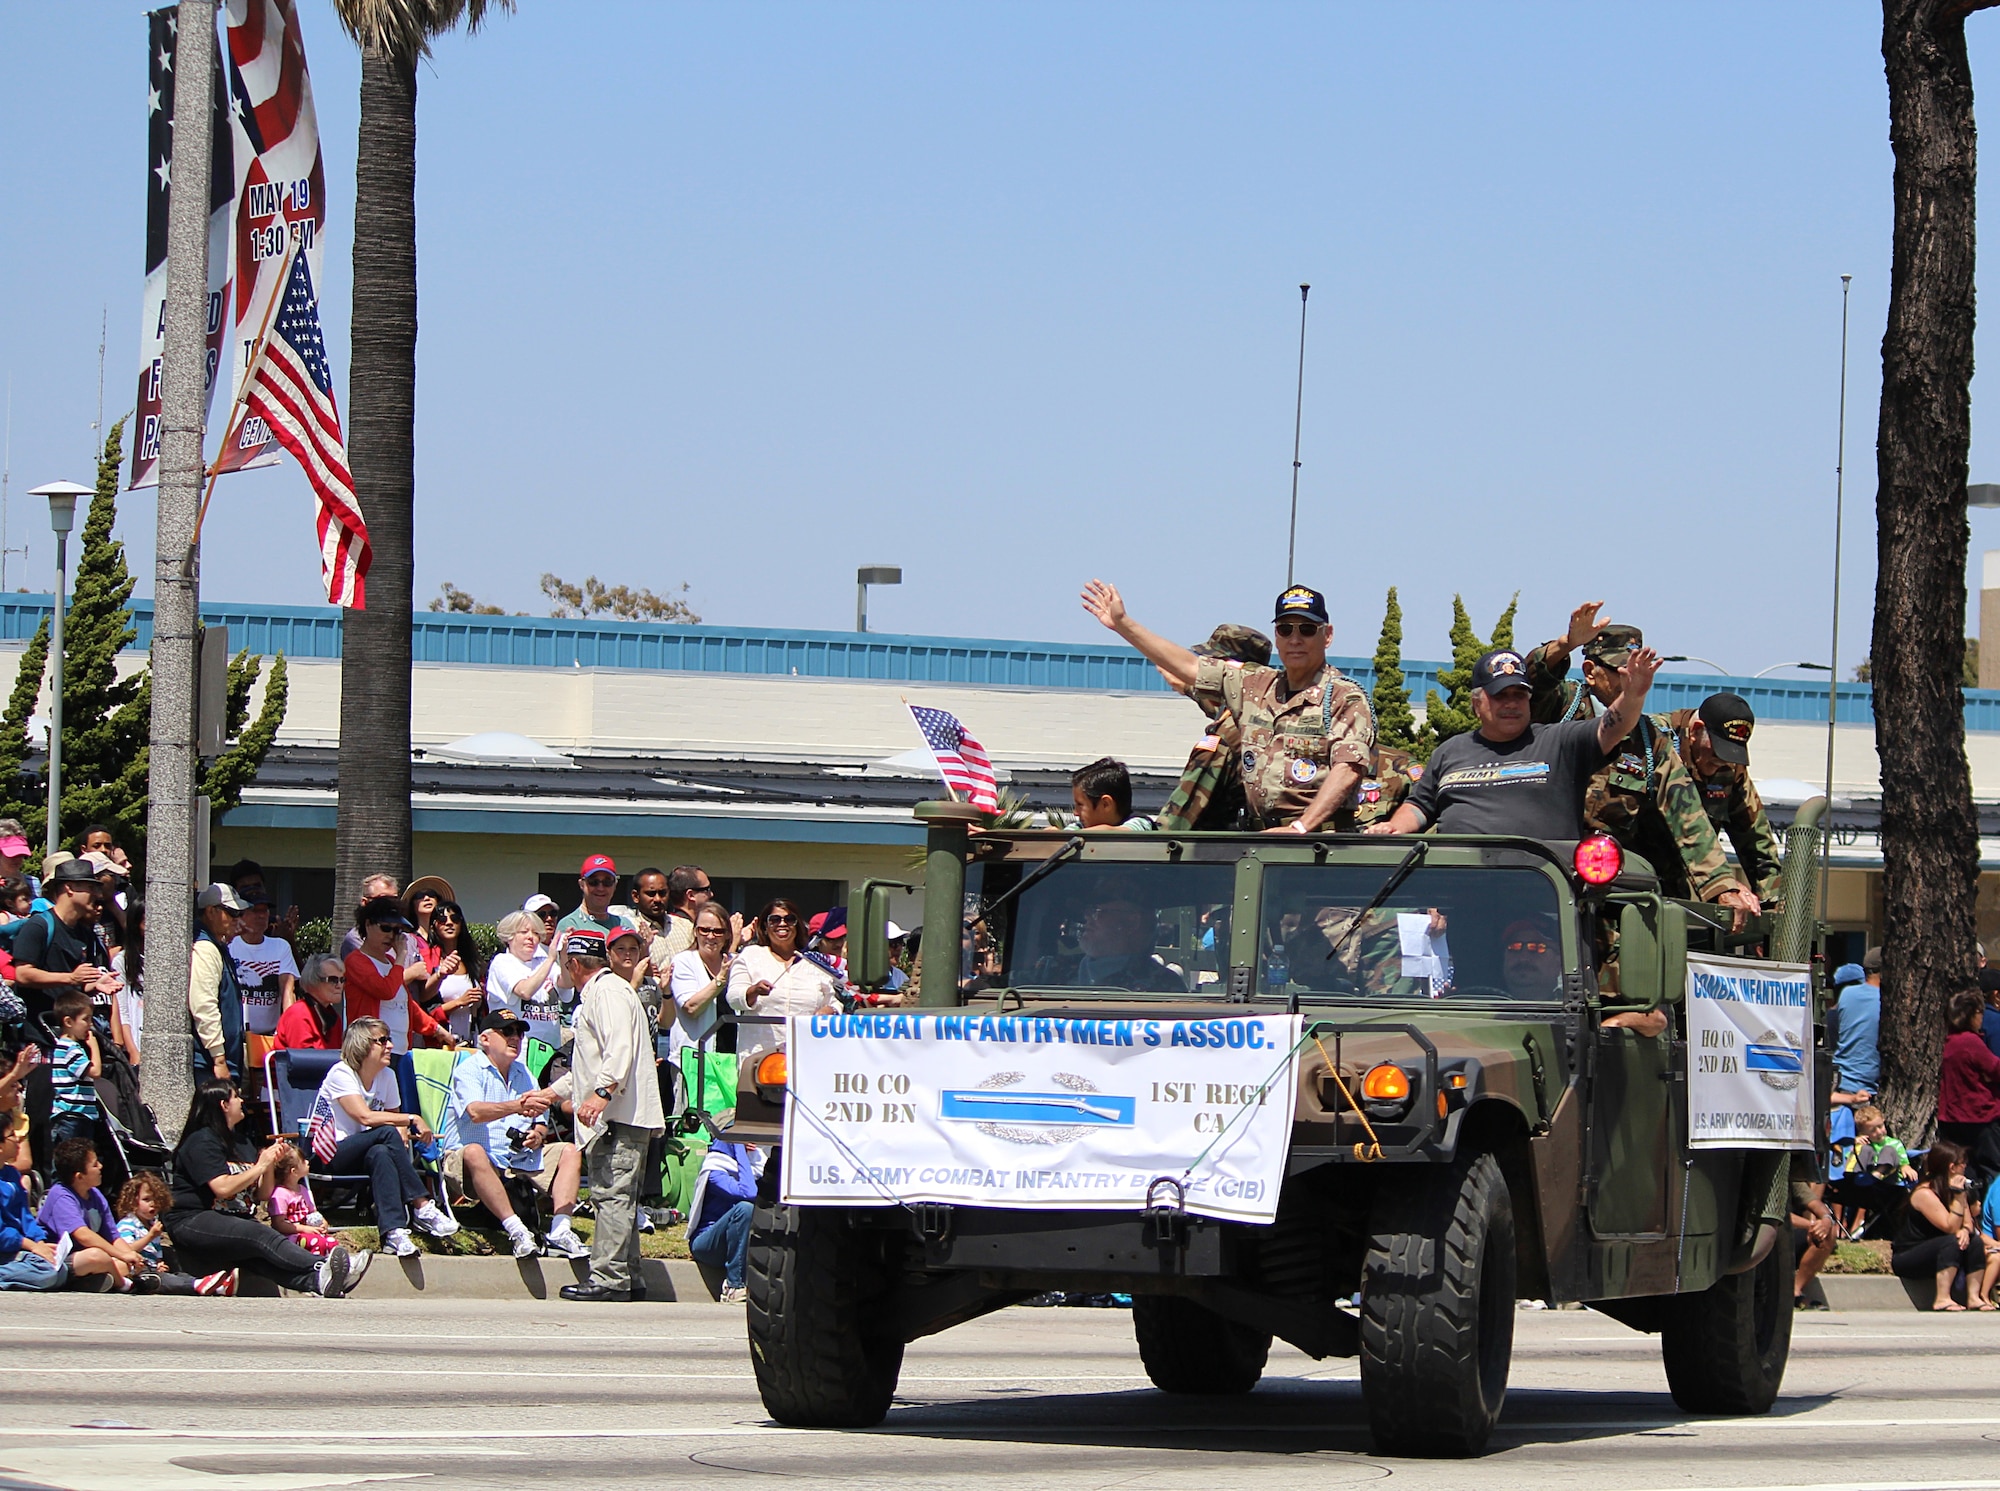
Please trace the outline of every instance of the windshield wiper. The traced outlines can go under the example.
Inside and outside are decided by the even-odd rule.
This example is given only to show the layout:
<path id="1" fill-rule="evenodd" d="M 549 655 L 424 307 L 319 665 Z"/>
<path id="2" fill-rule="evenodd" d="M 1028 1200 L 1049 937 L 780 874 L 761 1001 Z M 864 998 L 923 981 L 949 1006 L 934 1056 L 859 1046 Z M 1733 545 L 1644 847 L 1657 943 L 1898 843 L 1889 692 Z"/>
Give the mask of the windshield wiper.
<path id="1" fill-rule="evenodd" d="M 965 925 L 970 926 L 979 921 L 988 920 L 1001 909 L 1050 874 L 1062 863 L 1080 853 L 1086 845 L 1081 836 L 1073 836 L 1051 855 L 988 905 L 983 906 L 977 915 L 967 920 Z"/>
<path id="2" fill-rule="evenodd" d="M 1420 839 L 1384 882 L 1376 894 L 1361 910 L 1342 934 L 1333 944 L 1326 957 L 1331 961 L 1359 930 L 1368 916 L 1380 907 L 1418 866 L 1427 854 L 1429 841 Z"/>

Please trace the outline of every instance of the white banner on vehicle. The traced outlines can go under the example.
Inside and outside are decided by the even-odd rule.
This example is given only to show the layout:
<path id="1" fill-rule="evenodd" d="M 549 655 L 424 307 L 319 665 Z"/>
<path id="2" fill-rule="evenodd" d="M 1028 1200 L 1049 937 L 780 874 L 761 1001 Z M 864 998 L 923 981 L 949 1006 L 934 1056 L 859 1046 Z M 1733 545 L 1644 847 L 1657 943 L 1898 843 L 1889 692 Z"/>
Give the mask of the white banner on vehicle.
<path id="1" fill-rule="evenodd" d="M 1689 1070 L 1690 1144 L 1699 1148 L 1814 1149 L 1810 971 L 1805 965 L 1689 954 L 1688 958 L 1687 1015 Z"/>
<path id="2" fill-rule="evenodd" d="M 1266 1224 L 1274 1219 L 1291 1137 L 1301 1017 L 1247 1014 L 1204 1019 L 1074 1019 L 954 1010 L 793 1016 L 790 1020 L 782 1179 L 782 1200 L 799 1204 L 949 1203 L 1022 1209 L 1134 1210 L 1145 1206 L 1152 1181 L 1167 1176 L 1185 1184 L 1185 1209 L 1193 1214 Z"/>

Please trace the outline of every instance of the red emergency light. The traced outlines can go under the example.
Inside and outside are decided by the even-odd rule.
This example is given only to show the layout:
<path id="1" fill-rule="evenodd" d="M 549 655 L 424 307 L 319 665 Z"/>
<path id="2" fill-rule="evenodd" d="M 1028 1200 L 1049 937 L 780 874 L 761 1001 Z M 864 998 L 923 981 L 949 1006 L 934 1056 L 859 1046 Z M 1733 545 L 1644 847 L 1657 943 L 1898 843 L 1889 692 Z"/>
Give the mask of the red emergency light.
<path id="1" fill-rule="evenodd" d="M 1597 886 L 1607 885 L 1617 878 L 1622 868 L 1622 851 L 1617 841 L 1607 835 L 1598 835 L 1583 840 L 1577 846 L 1574 856 L 1574 869 L 1579 878 L 1588 885 Z"/>

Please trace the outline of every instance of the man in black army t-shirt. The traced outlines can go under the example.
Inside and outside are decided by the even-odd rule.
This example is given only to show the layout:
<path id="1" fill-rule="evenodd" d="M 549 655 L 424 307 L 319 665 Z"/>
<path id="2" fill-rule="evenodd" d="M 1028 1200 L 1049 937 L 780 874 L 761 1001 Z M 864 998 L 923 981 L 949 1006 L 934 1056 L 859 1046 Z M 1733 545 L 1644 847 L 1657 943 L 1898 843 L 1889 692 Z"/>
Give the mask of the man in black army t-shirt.
<path id="1" fill-rule="evenodd" d="M 1585 786 L 1608 752 L 1632 730 L 1661 659 L 1653 649 L 1634 648 L 1622 669 L 1623 693 L 1596 719 L 1536 725 L 1530 718 L 1530 691 L 1522 655 L 1508 648 L 1487 653 L 1474 665 L 1471 696 L 1478 729 L 1443 742 L 1433 754 L 1425 772 L 1390 819 L 1367 830 L 1379 834 L 1410 834 L 1434 825 L 1441 833 L 1506 834 L 1545 840 L 1576 840 L 1583 836 L 1582 804 Z"/>

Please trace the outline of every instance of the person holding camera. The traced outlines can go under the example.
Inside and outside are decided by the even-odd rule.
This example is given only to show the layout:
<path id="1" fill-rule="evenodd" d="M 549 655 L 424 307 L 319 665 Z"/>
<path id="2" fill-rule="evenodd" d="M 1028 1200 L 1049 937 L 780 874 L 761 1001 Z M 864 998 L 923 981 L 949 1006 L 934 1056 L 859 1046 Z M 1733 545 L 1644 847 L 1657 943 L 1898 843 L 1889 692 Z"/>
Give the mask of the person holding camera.
<path id="1" fill-rule="evenodd" d="M 478 1055 L 457 1064 L 445 1121 L 443 1170 L 448 1184 L 462 1194 L 468 1187 L 507 1232 L 515 1258 L 533 1257 L 543 1250 L 562 1258 L 588 1258 L 589 1250 L 571 1227 L 580 1184 L 581 1154 L 574 1144 L 548 1141 L 549 1097 L 541 1093 L 519 1057 L 528 1022 L 505 1010 L 483 1016 L 477 1031 Z M 545 1242 L 536 1239 L 514 1210 L 501 1171 L 527 1177 L 552 1204 L 555 1213 Z"/>

